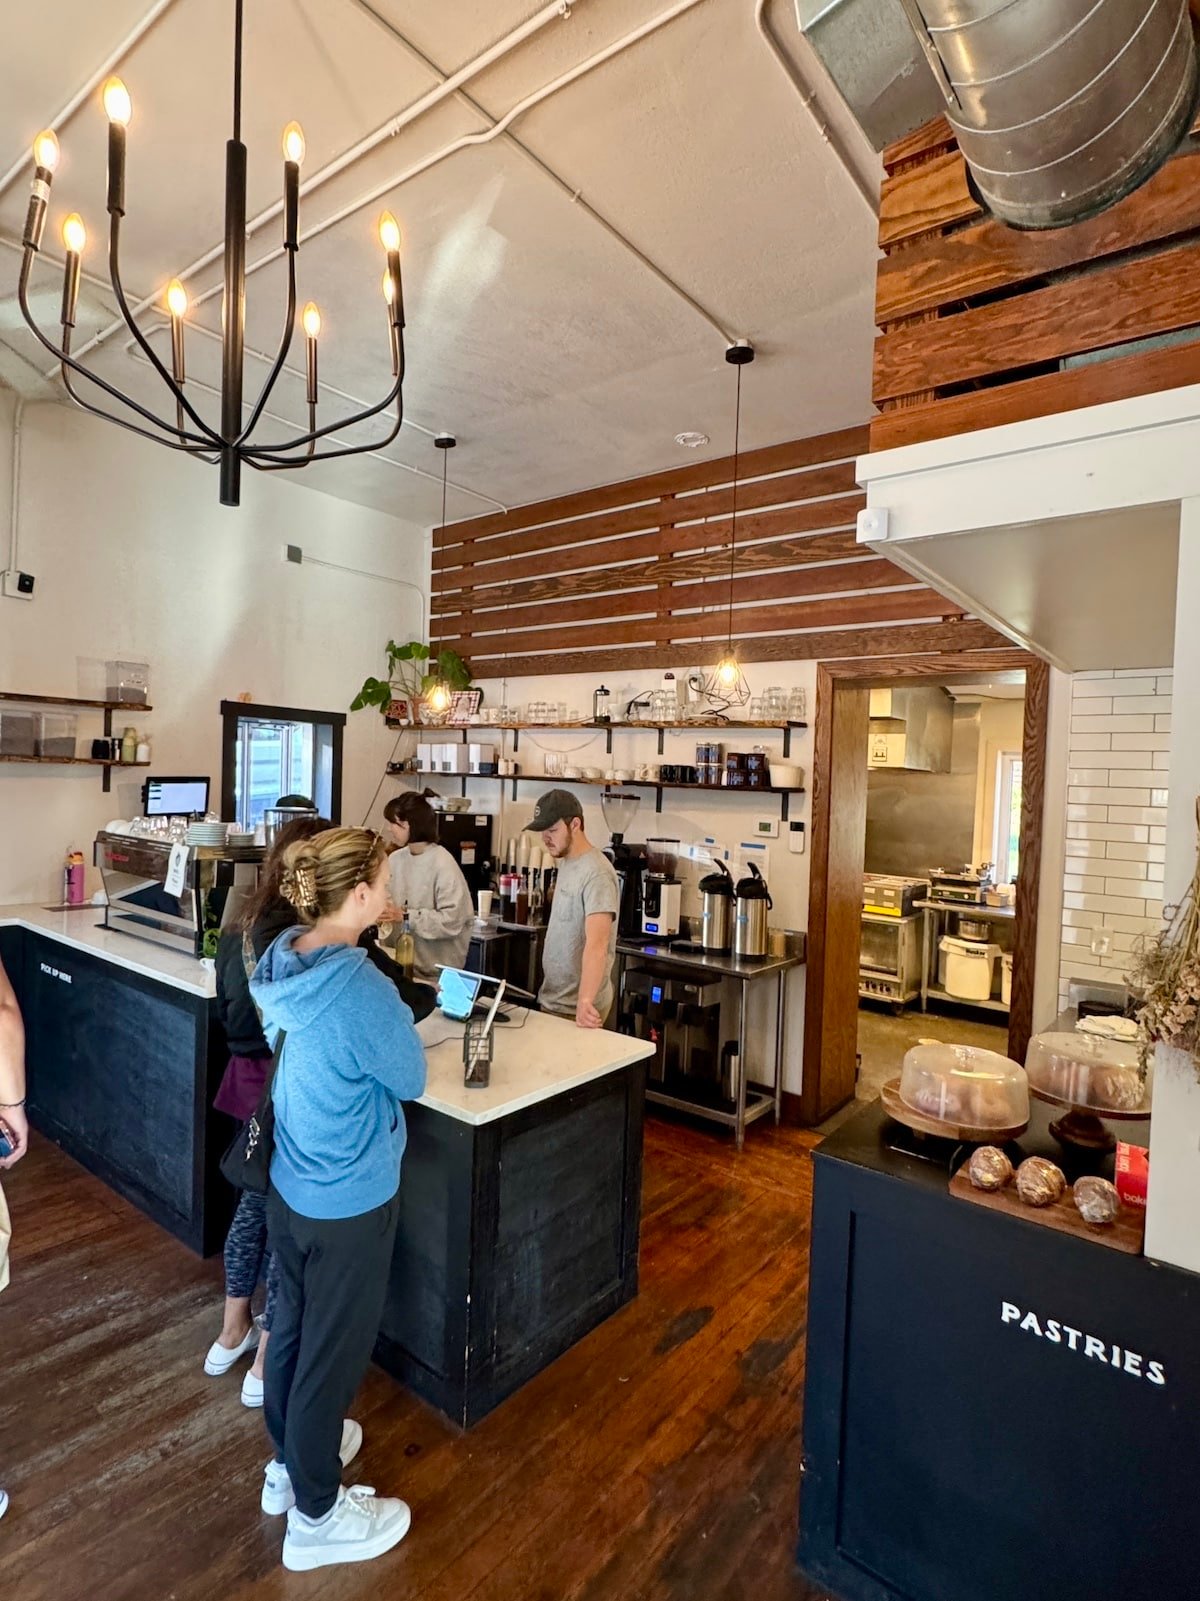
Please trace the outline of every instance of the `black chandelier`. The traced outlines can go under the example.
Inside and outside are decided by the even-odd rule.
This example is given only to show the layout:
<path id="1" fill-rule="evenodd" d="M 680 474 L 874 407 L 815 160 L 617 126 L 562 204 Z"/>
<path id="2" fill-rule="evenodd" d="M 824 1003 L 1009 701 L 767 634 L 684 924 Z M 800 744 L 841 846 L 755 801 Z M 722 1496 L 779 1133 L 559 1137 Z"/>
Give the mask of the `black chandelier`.
<path id="1" fill-rule="evenodd" d="M 40 249 L 60 145 L 52 129 L 39 134 L 33 145 L 35 169 L 25 227 L 18 293 L 21 312 L 32 332 L 59 363 L 67 394 L 81 408 L 160 444 L 220 466 L 220 503 L 238 506 L 242 463 L 263 471 L 283 470 L 380 449 L 395 438 L 403 422 L 404 326 L 399 227 L 392 213 L 384 211 L 377 227 L 386 258 L 383 285 L 394 383 L 382 401 L 323 427 L 317 427 L 317 344 L 322 318 L 312 301 L 301 312 L 306 344 L 308 430 L 285 440 L 261 442 L 252 437 L 288 356 L 296 318 L 296 259 L 298 250 L 299 176 L 305 141 L 298 122 L 289 123 L 283 134 L 284 172 L 283 241 L 287 266 L 287 310 L 278 351 L 248 418 L 243 408 L 246 248 L 247 150 L 241 139 L 243 0 L 235 0 L 233 108 L 232 138 L 226 142 L 225 226 L 220 427 L 215 429 L 197 412 L 185 394 L 184 327 L 189 297 L 179 278 L 172 279 L 164 295 L 173 338 L 171 371 L 160 360 L 132 314 L 122 285 L 119 262 L 120 226 L 125 213 L 126 132 L 133 106 L 125 84 L 115 76 L 104 83 L 103 102 L 108 119 L 107 208 L 109 219 L 109 273 L 116 303 L 136 342 L 165 383 L 174 402 L 175 423 L 168 422 L 74 359 L 70 352 L 86 238 L 85 225 L 77 212 L 67 216 L 61 230 L 66 253 L 61 310 L 61 345 L 56 345 L 36 324 L 28 305 L 28 285 L 34 257 Z M 384 438 L 319 451 L 317 441 L 378 415 L 395 405 L 395 418 Z M 136 423 L 80 396 L 75 379 L 84 379 L 143 420 Z"/>

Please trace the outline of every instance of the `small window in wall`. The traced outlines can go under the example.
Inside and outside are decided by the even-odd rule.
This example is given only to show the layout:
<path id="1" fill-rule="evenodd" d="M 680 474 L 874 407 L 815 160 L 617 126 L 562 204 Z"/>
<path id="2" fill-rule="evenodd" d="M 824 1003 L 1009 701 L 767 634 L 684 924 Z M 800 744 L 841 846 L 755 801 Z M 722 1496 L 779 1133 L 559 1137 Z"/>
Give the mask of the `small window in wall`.
<path id="1" fill-rule="evenodd" d="M 262 820 L 265 809 L 276 805 L 281 796 L 293 794 L 311 797 L 319 813 L 337 823 L 341 816 L 342 748 L 345 714 L 224 701 L 220 704 L 223 720 L 222 817 L 234 820 L 244 829 L 251 830 Z"/>
<path id="2" fill-rule="evenodd" d="M 996 883 L 1008 883 L 1015 879 L 1019 870 L 1019 843 L 1020 835 L 1023 761 L 1020 752 L 1003 752 L 999 755 L 996 790 L 996 812 L 993 861 Z"/>

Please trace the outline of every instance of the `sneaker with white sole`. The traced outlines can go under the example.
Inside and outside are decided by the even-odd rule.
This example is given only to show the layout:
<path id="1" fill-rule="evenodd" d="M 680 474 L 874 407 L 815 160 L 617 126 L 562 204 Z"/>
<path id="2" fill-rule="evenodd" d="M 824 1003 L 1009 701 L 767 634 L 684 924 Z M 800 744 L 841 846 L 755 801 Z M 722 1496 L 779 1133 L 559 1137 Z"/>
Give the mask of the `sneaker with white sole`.
<path id="1" fill-rule="evenodd" d="M 307 1571 L 330 1565 L 371 1560 L 389 1551 L 405 1537 L 411 1524 L 411 1513 L 407 1504 L 400 1499 L 377 1498 L 372 1487 L 357 1485 L 340 1489 L 331 1513 L 320 1523 L 312 1524 L 293 1509 L 289 1514 L 282 1555 L 283 1566 L 292 1571 Z"/>
<path id="2" fill-rule="evenodd" d="M 204 1361 L 204 1372 L 210 1376 L 220 1376 L 228 1372 L 242 1357 L 256 1349 L 261 1331 L 252 1323 L 250 1330 L 240 1344 L 232 1348 L 224 1347 L 219 1340 L 211 1344 Z"/>
<path id="3" fill-rule="evenodd" d="M 264 1485 L 261 1497 L 261 1508 L 265 1514 L 273 1516 L 281 1515 L 291 1510 L 295 1505 L 295 1495 L 286 1465 L 272 1460 L 264 1469 Z M 362 1446 L 363 1432 L 361 1425 L 353 1419 L 343 1419 L 342 1434 L 339 1449 L 339 1456 L 343 1469 L 355 1459 Z"/>
<path id="4" fill-rule="evenodd" d="M 256 1376 L 252 1371 L 248 1371 L 242 1381 L 240 1397 L 243 1406 L 256 1409 L 264 1406 L 264 1379 Z"/>
<path id="5" fill-rule="evenodd" d="M 5 1515 L 9 1505 L 9 1497 L 6 1491 L 0 1489 L 0 1519 Z"/>

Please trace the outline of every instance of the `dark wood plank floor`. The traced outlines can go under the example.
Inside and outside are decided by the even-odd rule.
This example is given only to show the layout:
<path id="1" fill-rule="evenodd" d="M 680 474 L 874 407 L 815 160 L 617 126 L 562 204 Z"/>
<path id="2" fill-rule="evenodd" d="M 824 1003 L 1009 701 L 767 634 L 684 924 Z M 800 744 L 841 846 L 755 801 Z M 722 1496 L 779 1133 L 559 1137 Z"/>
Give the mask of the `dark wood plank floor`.
<path id="1" fill-rule="evenodd" d="M 15 1224 L 12 1285 L 0 1299 L 0 1477 L 13 1499 L 0 1531 L 0 1593 L 25 1601 L 263 1601 L 287 1595 L 425 1601 L 820 1601 L 794 1567 L 813 1135 L 756 1126 L 740 1159 L 724 1137 L 678 1123 L 648 1121 L 640 1296 L 465 1436 L 374 1368 L 354 1408 L 367 1437 L 353 1476 L 413 1505 L 413 1531 L 396 1553 L 367 1565 L 289 1576 L 279 1563 L 282 1521 L 263 1518 L 257 1504 L 266 1445 L 261 1418 L 238 1403 L 239 1374 L 209 1380 L 200 1363 L 219 1323 L 220 1262 L 203 1264 L 43 1140 L 5 1180 Z"/>

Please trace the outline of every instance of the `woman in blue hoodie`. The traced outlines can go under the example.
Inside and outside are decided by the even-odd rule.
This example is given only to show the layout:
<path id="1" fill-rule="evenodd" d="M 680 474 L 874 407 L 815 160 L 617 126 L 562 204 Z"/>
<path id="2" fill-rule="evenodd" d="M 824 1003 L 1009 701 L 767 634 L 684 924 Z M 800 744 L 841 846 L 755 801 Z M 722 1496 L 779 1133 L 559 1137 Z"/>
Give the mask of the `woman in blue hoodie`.
<path id="1" fill-rule="evenodd" d="M 289 1514 L 282 1555 L 285 1567 L 301 1570 L 376 1557 L 402 1540 L 411 1520 L 407 1505 L 358 1486 L 343 1490 L 340 1472 L 361 1447 L 362 1429 L 344 1416 L 369 1363 L 382 1311 L 397 1223 L 400 1170 L 406 1135 L 401 1100 L 419 1098 L 425 1087 L 425 1056 L 408 1006 L 357 944 L 363 930 L 380 921 L 389 898 L 388 858 L 380 837 L 364 829 L 336 828 L 297 843 L 287 850 L 280 888 L 303 922 L 279 936 L 259 961 L 250 985 L 269 1042 L 283 1041 L 273 1087 L 275 1142 L 267 1207 L 270 1241 L 278 1263 L 279 1287 L 265 1374 L 265 1416 L 276 1454 L 266 1471 L 262 1503 L 265 1512 Z"/>

